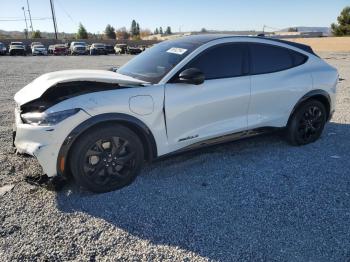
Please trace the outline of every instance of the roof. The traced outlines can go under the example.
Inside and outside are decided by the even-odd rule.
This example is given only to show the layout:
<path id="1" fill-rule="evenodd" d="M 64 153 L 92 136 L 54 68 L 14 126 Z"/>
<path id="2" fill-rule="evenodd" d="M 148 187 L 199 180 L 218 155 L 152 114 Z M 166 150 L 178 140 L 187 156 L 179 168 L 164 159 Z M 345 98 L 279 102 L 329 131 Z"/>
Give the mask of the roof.
<path id="1" fill-rule="evenodd" d="M 169 40 L 172 41 L 177 41 L 194 43 L 198 45 L 202 45 L 215 40 L 226 38 L 233 38 L 237 37 L 242 38 L 251 38 L 255 39 L 268 40 L 274 42 L 276 42 L 288 45 L 298 48 L 306 52 L 311 54 L 316 55 L 310 46 L 298 43 L 288 41 L 274 38 L 261 37 L 257 36 L 239 36 L 235 35 L 219 34 L 204 34 L 200 35 L 194 35 L 186 36 L 173 40 Z"/>

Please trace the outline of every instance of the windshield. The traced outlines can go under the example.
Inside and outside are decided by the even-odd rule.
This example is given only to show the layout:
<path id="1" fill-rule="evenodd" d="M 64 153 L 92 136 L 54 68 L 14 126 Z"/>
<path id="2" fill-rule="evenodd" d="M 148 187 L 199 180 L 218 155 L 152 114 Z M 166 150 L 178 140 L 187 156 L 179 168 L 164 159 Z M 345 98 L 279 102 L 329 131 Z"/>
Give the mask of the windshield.
<path id="1" fill-rule="evenodd" d="M 42 45 L 35 45 L 34 48 L 46 48 Z"/>
<path id="2" fill-rule="evenodd" d="M 102 44 L 95 44 L 92 46 L 97 47 L 106 47 Z"/>
<path id="3" fill-rule="evenodd" d="M 76 42 L 75 41 L 74 46 L 81 45 L 85 46 L 87 44 L 83 42 Z"/>
<path id="4" fill-rule="evenodd" d="M 185 41 L 178 41 L 169 41 L 158 44 L 140 54 L 129 62 L 120 68 L 117 72 L 121 74 L 133 77 L 153 84 L 157 83 L 172 69 L 187 56 L 199 46 L 199 44 Z"/>

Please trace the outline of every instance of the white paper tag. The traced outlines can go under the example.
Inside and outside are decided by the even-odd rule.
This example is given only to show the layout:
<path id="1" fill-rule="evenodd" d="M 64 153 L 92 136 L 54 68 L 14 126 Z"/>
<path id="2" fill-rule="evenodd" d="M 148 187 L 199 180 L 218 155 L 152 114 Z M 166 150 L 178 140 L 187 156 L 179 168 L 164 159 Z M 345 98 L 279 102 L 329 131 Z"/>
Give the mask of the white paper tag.
<path id="1" fill-rule="evenodd" d="M 172 47 L 174 48 L 170 48 L 170 49 L 166 51 L 169 53 L 171 53 L 179 55 L 183 55 L 187 50 L 187 49 Z"/>

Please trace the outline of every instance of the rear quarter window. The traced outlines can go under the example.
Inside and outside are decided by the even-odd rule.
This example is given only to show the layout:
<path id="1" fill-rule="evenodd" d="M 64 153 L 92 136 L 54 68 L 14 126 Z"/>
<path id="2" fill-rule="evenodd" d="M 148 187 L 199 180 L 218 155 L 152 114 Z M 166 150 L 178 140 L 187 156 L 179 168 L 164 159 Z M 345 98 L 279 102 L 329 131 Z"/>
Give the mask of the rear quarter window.
<path id="1" fill-rule="evenodd" d="M 299 66 L 305 63 L 308 59 L 308 57 L 307 56 L 300 53 L 296 52 L 292 50 L 290 50 L 292 56 L 294 67 Z"/>
<path id="2" fill-rule="evenodd" d="M 251 72 L 253 75 L 260 74 L 264 74 L 282 71 L 301 65 L 307 61 L 307 56 L 286 48 L 267 44 L 258 44 L 249 44 L 250 55 L 251 61 Z"/>

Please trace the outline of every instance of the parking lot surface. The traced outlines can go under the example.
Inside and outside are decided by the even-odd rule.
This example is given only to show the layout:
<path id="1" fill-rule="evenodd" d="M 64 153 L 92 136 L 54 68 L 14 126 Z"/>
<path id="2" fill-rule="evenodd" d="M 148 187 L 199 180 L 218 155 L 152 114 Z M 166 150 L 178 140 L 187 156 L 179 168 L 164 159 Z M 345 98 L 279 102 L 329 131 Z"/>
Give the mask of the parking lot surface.
<path id="1" fill-rule="evenodd" d="M 320 140 L 313 144 L 302 147 L 290 147 L 280 135 L 271 134 L 213 147 L 170 158 L 147 165 L 141 174 L 131 186 L 115 192 L 97 195 L 81 190 L 72 182 L 59 192 L 53 192 L 27 184 L 24 180 L 25 175 L 41 175 L 41 170 L 35 159 L 15 155 L 11 146 L 11 135 L 13 119 L 13 95 L 25 85 L 43 73 L 65 69 L 103 69 L 124 64 L 131 56 L 27 57 L 0 57 L 0 253 L 1 261 L 26 260 L 105 260 L 185 261 L 350 261 L 350 66 L 350 53 L 320 53 L 325 60 L 338 68 L 341 77 L 338 89 L 337 110 L 332 120 L 327 126 Z"/>

